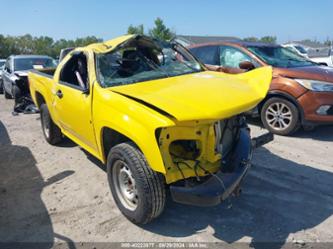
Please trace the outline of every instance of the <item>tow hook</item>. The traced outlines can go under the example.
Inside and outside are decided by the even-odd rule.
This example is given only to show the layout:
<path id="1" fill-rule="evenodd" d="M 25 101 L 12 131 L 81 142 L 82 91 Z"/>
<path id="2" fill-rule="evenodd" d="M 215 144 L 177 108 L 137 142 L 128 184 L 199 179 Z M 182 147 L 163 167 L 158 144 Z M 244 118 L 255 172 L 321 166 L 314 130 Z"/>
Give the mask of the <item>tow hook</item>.
<path id="1" fill-rule="evenodd" d="M 269 133 L 266 133 L 257 137 L 253 138 L 252 139 L 252 146 L 253 148 L 257 148 L 262 146 L 274 140 L 274 136 L 271 132 L 267 132 Z"/>

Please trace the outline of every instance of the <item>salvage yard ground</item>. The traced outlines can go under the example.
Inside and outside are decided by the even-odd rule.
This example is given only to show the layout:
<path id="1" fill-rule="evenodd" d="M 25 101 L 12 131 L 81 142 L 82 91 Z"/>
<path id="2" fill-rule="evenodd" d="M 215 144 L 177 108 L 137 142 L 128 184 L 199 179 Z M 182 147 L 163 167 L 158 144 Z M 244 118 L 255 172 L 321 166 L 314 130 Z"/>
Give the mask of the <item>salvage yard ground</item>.
<path id="1" fill-rule="evenodd" d="M 181 241 L 202 242 L 266 242 L 277 241 L 276 248 L 280 248 L 286 241 L 301 245 L 310 242 L 333 242 L 333 127 L 322 127 L 310 132 L 299 131 L 294 137 L 275 137 L 275 141 L 257 150 L 254 156 L 254 164 L 243 186 L 243 192 L 240 198 L 231 198 L 232 207 L 228 208 L 229 202 L 213 208 L 202 208 L 180 205 L 168 200 L 165 211 L 160 218 L 145 226 L 136 226 L 123 217 L 112 200 L 107 182 L 104 166 L 69 140 L 56 147 L 46 144 L 41 132 L 39 115 L 20 115 L 16 117 L 11 115 L 13 102 L 0 97 L 0 242 L 13 241 L 35 241 L 51 242 L 55 241 L 94 242 L 154 241 L 169 242 Z M 264 132 L 256 126 L 252 126 L 254 135 Z"/>

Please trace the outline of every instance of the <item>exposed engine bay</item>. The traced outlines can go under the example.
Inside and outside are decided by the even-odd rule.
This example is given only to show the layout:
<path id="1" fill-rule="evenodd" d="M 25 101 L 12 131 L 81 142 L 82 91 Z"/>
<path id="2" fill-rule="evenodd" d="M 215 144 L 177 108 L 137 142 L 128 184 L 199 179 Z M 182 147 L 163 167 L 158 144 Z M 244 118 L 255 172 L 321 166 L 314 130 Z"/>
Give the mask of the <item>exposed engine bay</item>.
<path id="1" fill-rule="evenodd" d="M 211 121 L 199 121 L 189 122 L 172 127 L 163 128 L 159 131 L 159 144 L 167 171 L 166 178 L 167 183 L 170 183 L 194 177 L 200 182 L 200 177 L 207 176 L 219 170 L 223 172 L 232 172 L 232 167 L 227 163 L 232 154 L 234 148 L 239 136 L 240 128 L 247 128 L 245 118 L 241 115 L 227 119 L 213 122 Z"/>

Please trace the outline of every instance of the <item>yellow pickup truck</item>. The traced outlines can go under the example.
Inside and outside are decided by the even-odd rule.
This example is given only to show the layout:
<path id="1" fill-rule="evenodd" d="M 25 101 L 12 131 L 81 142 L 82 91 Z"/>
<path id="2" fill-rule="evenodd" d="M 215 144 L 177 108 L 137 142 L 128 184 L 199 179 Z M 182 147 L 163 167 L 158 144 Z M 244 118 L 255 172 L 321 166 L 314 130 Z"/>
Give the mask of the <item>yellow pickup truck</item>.
<path id="1" fill-rule="evenodd" d="M 134 223 L 147 223 L 162 213 L 165 203 L 167 185 L 174 202 L 204 206 L 216 205 L 238 190 L 241 182 L 249 168 L 254 141 L 258 145 L 270 141 L 273 136 L 267 135 L 251 140 L 248 127 L 242 113 L 256 106 L 266 96 L 272 76 L 271 67 L 260 68 L 244 74 L 232 75 L 207 71 L 203 65 L 180 44 L 158 41 L 145 36 L 127 35 L 112 40 L 75 49 L 66 55 L 57 68 L 30 72 L 28 76 L 32 99 L 40 111 L 42 129 L 46 140 L 51 144 L 58 144 L 64 136 L 68 137 L 106 165 L 109 184 L 115 201 L 122 213 Z"/>

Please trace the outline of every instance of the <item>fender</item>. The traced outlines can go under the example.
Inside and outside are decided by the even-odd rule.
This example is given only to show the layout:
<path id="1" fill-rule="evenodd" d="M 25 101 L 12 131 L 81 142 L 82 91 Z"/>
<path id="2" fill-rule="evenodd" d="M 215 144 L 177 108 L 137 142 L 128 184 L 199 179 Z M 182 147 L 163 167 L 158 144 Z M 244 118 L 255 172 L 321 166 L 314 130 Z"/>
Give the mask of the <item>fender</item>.
<path id="1" fill-rule="evenodd" d="M 119 118 L 115 118 L 115 122 L 111 122 L 110 120 L 102 120 L 95 124 L 96 136 L 98 148 L 100 152 L 100 160 L 104 163 L 106 163 L 107 154 L 104 153 L 103 142 L 103 128 L 109 128 L 125 136 L 135 143 L 145 156 L 148 163 L 152 169 L 158 172 L 165 174 L 166 172 L 161 154 L 159 148 L 157 140 L 155 136 L 155 129 L 145 127 L 142 123 L 132 120 L 127 123 L 126 128 L 123 127 L 116 122 Z"/>
<path id="2" fill-rule="evenodd" d="M 96 142 L 100 155 L 99 159 L 104 163 L 106 162 L 107 155 L 104 154 L 102 128 L 109 128 L 125 136 L 135 143 L 145 156 L 151 168 L 156 171 L 163 173 L 166 172 L 161 154 L 155 134 L 156 129 L 163 127 L 174 126 L 175 122 L 168 117 L 159 112 L 148 107 L 141 103 L 114 92 L 102 89 L 96 84 L 94 84 L 94 103 L 92 113 L 93 113 L 94 127 L 96 134 Z"/>

